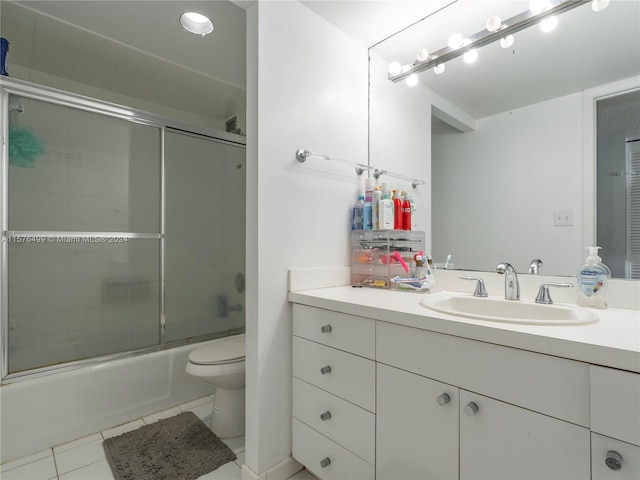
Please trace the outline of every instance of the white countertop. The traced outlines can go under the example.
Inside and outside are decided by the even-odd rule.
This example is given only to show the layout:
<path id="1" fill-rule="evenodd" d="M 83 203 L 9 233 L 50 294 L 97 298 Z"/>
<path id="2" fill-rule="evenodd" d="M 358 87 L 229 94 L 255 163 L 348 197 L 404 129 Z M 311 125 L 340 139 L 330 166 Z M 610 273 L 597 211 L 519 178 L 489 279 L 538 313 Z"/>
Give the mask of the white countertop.
<path id="1" fill-rule="evenodd" d="M 418 302 L 427 294 L 420 294 L 370 288 L 355 288 L 348 285 L 289 292 L 290 302 L 342 312 L 388 322 L 531 351 L 640 373 L 640 311 L 615 308 L 594 311 L 599 317 L 599 321 L 593 324 L 564 326 L 550 326 L 526 325 L 477 320 L 437 313 L 422 306 Z"/>

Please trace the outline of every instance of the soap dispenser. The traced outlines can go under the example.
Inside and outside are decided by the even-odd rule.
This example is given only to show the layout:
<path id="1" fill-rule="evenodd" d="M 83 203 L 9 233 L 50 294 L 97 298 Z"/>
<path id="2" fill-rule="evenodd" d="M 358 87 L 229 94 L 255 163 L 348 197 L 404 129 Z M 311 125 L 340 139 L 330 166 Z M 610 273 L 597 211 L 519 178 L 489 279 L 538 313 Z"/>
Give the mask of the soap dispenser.
<path id="1" fill-rule="evenodd" d="M 594 246 L 586 248 L 589 252 L 584 265 L 577 271 L 578 295 L 577 305 L 587 307 L 602 309 L 606 309 L 607 305 L 605 298 L 605 294 L 606 288 L 611 277 L 611 271 L 606 265 L 602 263 L 602 259 L 598 255 L 598 251 L 601 247 Z"/>

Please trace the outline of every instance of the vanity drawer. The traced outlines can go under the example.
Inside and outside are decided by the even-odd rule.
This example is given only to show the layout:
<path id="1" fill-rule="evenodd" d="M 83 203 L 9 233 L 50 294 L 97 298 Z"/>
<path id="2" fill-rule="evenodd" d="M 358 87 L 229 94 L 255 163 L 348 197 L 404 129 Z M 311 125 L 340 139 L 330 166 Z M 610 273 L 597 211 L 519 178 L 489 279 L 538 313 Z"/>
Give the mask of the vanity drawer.
<path id="1" fill-rule="evenodd" d="M 375 415 L 353 404 L 311 385 L 299 379 L 293 378 L 293 416 L 357 455 L 371 464 L 375 464 Z M 324 421 L 321 415 L 325 415 Z M 326 418 L 328 412 L 330 417 Z"/>
<path id="2" fill-rule="evenodd" d="M 378 361 L 430 378 L 574 423 L 588 428 L 590 422 L 589 403 L 589 365 L 584 363 L 427 331 L 413 328 L 395 325 L 379 321 L 376 327 L 377 337 L 376 353 Z"/>
<path id="3" fill-rule="evenodd" d="M 590 369 L 591 379 L 591 430 L 618 439 L 640 446 L 640 374 L 592 365 Z"/>
<path id="4" fill-rule="evenodd" d="M 375 362 L 367 359 L 294 336 L 293 341 L 293 375 L 320 388 L 358 405 L 370 411 L 375 413 Z M 329 372 L 321 373 L 327 367 L 331 368 Z"/>
<path id="5" fill-rule="evenodd" d="M 294 418 L 292 428 L 292 456 L 306 467 L 312 473 L 322 479 L 341 480 L 373 480 L 375 476 L 375 467 L 359 457 L 298 420 Z M 329 464 L 323 467 L 320 462 L 328 460 Z"/>
<path id="6" fill-rule="evenodd" d="M 375 321 L 366 318 L 317 308 L 293 304 L 293 334 L 326 345 L 371 359 L 375 359 Z"/>
<path id="7" fill-rule="evenodd" d="M 591 437 L 591 471 L 593 480 L 608 480 L 612 479 L 621 480 L 635 480 L 640 479 L 640 447 L 604 436 L 592 432 Z M 614 460 L 611 466 L 616 468 L 615 460 L 619 461 L 620 469 L 614 470 L 608 466 L 607 461 L 608 457 L 610 462 Z"/>

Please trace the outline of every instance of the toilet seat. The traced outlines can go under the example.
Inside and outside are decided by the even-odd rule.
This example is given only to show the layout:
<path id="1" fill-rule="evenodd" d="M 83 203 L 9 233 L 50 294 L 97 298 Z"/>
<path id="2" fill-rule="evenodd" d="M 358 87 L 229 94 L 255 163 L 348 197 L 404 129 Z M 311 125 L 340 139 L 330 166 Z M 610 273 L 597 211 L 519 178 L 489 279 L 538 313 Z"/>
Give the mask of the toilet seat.
<path id="1" fill-rule="evenodd" d="M 233 363 L 244 362 L 245 358 L 245 334 L 240 334 L 215 340 L 206 345 L 194 349 L 189 355 L 188 359 L 190 363 L 201 365 L 221 365 Z"/>

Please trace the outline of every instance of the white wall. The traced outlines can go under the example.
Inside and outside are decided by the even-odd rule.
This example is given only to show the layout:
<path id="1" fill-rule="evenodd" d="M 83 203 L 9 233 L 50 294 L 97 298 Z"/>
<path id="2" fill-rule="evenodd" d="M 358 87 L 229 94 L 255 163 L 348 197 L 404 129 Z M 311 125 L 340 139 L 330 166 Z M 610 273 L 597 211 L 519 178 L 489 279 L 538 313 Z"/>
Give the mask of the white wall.
<path id="1" fill-rule="evenodd" d="M 303 148 L 358 162 L 367 162 L 367 94 L 368 68 L 367 49 L 321 18 L 298 2 L 255 2 L 248 10 L 248 125 L 247 260 L 247 407 L 246 464 L 254 473 L 261 473 L 291 455 L 291 307 L 287 300 L 287 270 L 294 267 L 343 266 L 348 264 L 349 211 L 361 182 L 351 168 L 343 168 L 338 164 L 309 159 L 303 164 L 294 159 L 296 150 Z"/>
<path id="2" fill-rule="evenodd" d="M 578 93 L 478 120 L 474 132 L 433 135 L 433 229 L 434 249 L 442 255 L 453 254 L 455 264 L 471 270 L 492 271 L 499 262 L 507 261 L 513 264 L 517 271 L 526 271 L 532 258 L 540 258 L 544 261 L 543 273 L 550 275 L 572 275 L 582 263 L 582 253 L 579 248 L 582 232 L 582 95 Z M 554 226 L 554 211 L 572 211 L 573 226 Z"/>

